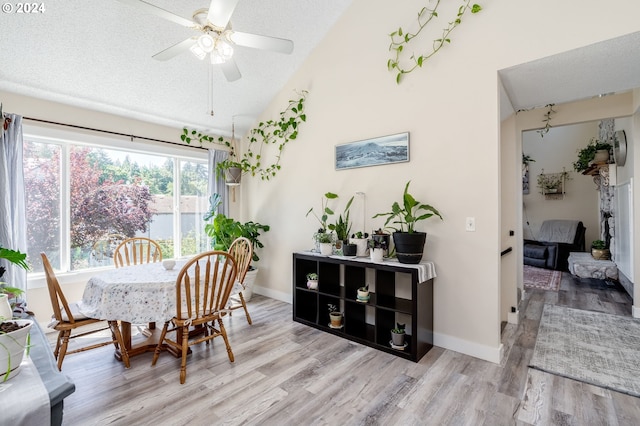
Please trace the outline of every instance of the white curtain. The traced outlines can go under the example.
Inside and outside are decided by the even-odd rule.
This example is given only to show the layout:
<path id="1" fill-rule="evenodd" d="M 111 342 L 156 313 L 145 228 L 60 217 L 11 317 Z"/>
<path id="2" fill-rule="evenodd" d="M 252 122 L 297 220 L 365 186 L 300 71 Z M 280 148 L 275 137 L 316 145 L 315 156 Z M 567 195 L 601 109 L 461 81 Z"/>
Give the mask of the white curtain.
<path id="1" fill-rule="evenodd" d="M 26 210 L 23 169 L 23 150 L 22 117 L 14 114 L 5 114 L 2 118 L 2 123 L 8 128 L 0 127 L 0 237 L 0 245 L 5 248 L 19 251 L 23 253 L 27 253 L 26 222 Z M 26 271 L 10 263 L 4 259 L 0 259 L 6 271 L 2 279 L 9 286 L 26 290 Z M 26 299 L 26 292 L 22 297 Z"/>
<path id="2" fill-rule="evenodd" d="M 222 201 L 218 208 L 218 213 L 222 213 L 229 217 L 228 188 L 225 182 L 224 176 L 218 176 L 217 171 L 217 164 L 227 159 L 229 155 L 229 152 L 224 150 L 218 150 L 210 149 L 208 157 L 209 173 L 208 195 L 209 200 L 214 193 L 218 193 L 220 196 Z"/>

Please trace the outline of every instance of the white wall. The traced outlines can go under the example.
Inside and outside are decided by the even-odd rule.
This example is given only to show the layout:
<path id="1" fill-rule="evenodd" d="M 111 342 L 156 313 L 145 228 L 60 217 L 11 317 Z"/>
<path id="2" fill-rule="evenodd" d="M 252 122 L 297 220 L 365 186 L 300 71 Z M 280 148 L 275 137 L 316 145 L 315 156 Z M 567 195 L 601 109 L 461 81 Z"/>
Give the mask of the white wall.
<path id="1" fill-rule="evenodd" d="M 543 221 L 549 219 L 581 220 L 586 228 L 585 244 L 588 248 L 592 240 L 599 239 L 599 193 L 591 175 L 587 176 L 574 170 L 572 164 L 577 158 L 577 151 L 585 147 L 592 137 L 598 137 L 598 121 L 593 121 L 585 123 L 553 127 L 542 138 L 537 131 L 532 130 L 524 132 L 522 136 L 523 152 L 531 157 L 536 161 L 529 164 L 530 186 L 530 194 L 523 194 L 523 238 L 537 240 L 540 227 Z M 562 172 L 563 168 L 569 173 L 569 178 L 565 183 L 565 196 L 561 199 L 547 199 L 541 194 L 537 184 L 537 179 L 542 170 L 546 173 L 555 173 Z"/>
<path id="2" fill-rule="evenodd" d="M 438 275 L 435 281 L 435 344 L 497 362 L 500 352 L 500 258 L 501 240 L 499 182 L 500 168 L 497 70 L 638 30 L 639 3 L 617 0 L 604 4 L 594 1 L 496 1 L 483 5 L 485 10 L 476 16 L 467 17 L 452 35 L 452 43 L 399 86 L 385 67 L 388 57 L 388 34 L 399 26 L 410 26 L 424 2 L 415 0 L 400 3 L 377 0 L 356 0 L 260 119 L 275 117 L 295 89 L 308 89 L 307 120 L 297 141 L 286 149 L 282 172 L 272 183 L 248 179 L 242 185 L 243 216 L 273 226 L 264 240 L 269 251 L 262 256 L 259 280 L 263 292 L 291 299 L 292 252 L 309 248 L 316 224 L 303 216 L 310 207 L 318 206 L 323 193 L 330 190 L 339 193 L 344 200 L 358 191 L 365 191 L 367 215 L 388 210 L 392 202 L 399 199 L 405 181 L 412 180 L 411 191 L 420 201 L 432 203 L 444 214 L 444 222 L 432 221 L 422 226 L 428 232 L 426 258 L 435 261 Z M 411 139 L 411 162 L 404 164 L 339 171 L 334 170 L 333 150 L 336 144 L 409 130 Z M 447 21 L 459 4 L 442 2 L 441 22 Z M 465 232 L 464 223 L 467 216 L 476 217 L 477 232 Z M 368 229 L 380 226 L 380 221 L 369 219 Z"/>

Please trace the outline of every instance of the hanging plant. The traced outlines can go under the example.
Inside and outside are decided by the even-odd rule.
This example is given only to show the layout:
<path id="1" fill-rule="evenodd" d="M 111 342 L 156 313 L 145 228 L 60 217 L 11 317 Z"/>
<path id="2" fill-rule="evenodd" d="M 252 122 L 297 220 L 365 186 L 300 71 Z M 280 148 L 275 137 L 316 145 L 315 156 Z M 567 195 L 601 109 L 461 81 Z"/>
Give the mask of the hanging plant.
<path id="1" fill-rule="evenodd" d="M 440 37 L 433 40 L 431 50 L 419 55 L 413 53 L 410 58 L 414 62 L 409 66 L 405 67 L 400 64 L 400 57 L 402 53 L 412 40 L 420 34 L 434 18 L 438 17 L 437 11 L 441 0 L 437 0 L 433 8 L 423 7 L 418 14 L 418 30 L 414 33 L 405 32 L 402 27 L 390 34 L 391 42 L 389 46 L 389 50 L 395 53 L 394 58 L 388 60 L 387 66 L 390 71 L 397 71 L 396 78 L 396 83 L 399 84 L 403 76 L 413 71 L 417 68 L 422 67 L 426 61 L 436 54 L 446 44 L 451 43 L 450 35 L 453 30 L 461 24 L 463 15 L 468 11 L 475 14 L 481 11 L 482 7 L 477 4 L 470 5 L 470 0 L 463 0 L 463 4 L 459 7 L 455 19 L 444 28 Z"/>
<path id="2" fill-rule="evenodd" d="M 543 121 L 546 125 L 541 129 L 537 130 L 537 132 L 542 136 L 540 137 L 544 137 L 544 135 L 548 133 L 552 126 L 551 125 L 551 115 L 557 112 L 552 108 L 556 105 L 552 103 L 553 104 L 548 104 L 544 107 L 547 108 L 547 112 L 544 114 L 544 118 Z"/>
<path id="3" fill-rule="evenodd" d="M 181 140 L 188 144 L 197 140 L 201 145 L 205 142 L 216 143 L 228 147 L 230 151 L 229 158 L 217 164 L 217 172 L 221 175 L 228 169 L 234 167 L 240 168 L 244 174 L 249 173 L 253 176 L 259 175 L 262 180 L 269 180 L 274 177 L 281 168 L 280 161 L 286 144 L 297 138 L 300 124 L 307 121 L 304 107 L 308 91 L 297 92 L 300 97 L 294 100 L 290 100 L 286 109 L 279 113 L 279 118 L 259 123 L 257 127 L 251 130 L 247 151 L 243 153 L 242 158 L 238 158 L 238 152 L 234 137 L 230 140 L 223 137 L 216 138 L 202 133 L 196 130 L 183 129 Z M 277 152 L 274 162 L 268 165 L 263 165 L 263 150 L 266 145 L 277 145 Z"/>

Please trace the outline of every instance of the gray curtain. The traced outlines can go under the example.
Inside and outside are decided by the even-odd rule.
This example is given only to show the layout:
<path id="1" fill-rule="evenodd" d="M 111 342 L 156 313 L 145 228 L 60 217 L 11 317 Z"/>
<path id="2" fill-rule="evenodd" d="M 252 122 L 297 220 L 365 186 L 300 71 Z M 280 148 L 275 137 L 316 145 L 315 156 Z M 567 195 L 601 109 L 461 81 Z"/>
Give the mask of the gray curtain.
<path id="1" fill-rule="evenodd" d="M 4 126 L 0 127 L 0 189 L 0 239 L 0 245 L 5 248 L 19 251 L 23 253 L 27 253 L 26 222 L 26 210 L 23 169 L 23 150 L 22 117 L 14 114 L 4 114 L 1 122 L 7 126 L 5 131 Z M 0 259 L 6 271 L 2 279 L 9 286 L 15 287 L 26 290 L 26 271 L 10 263 L 4 259 Z"/>
<path id="2" fill-rule="evenodd" d="M 217 193 L 221 196 L 222 201 L 218 209 L 218 213 L 222 213 L 229 217 L 228 187 L 225 183 L 224 176 L 218 176 L 216 170 L 217 164 L 227 159 L 229 155 L 229 152 L 224 150 L 218 150 L 210 149 L 208 158 L 209 172 L 208 197 L 210 198 L 212 194 Z"/>

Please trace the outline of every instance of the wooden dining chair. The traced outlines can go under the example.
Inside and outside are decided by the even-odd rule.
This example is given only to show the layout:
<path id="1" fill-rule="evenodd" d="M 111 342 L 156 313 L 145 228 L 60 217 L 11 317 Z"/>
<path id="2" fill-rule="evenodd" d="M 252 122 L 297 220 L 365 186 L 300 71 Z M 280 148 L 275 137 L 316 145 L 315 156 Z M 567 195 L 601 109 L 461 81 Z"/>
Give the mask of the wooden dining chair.
<path id="1" fill-rule="evenodd" d="M 66 355 L 93 349 L 112 344 L 119 350 L 126 368 L 130 367 L 129 359 L 117 321 L 107 321 L 108 326 L 96 328 L 95 324 L 103 321 L 99 319 L 89 318 L 80 312 L 77 303 L 68 303 L 66 298 L 54 273 L 46 254 L 42 251 L 41 255 L 53 311 L 52 321 L 48 326 L 58 332 L 54 354 L 57 361 L 58 370 L 62 370 L 62 364 Z M 103 341 L 68 351 L 69 340 L 93 334 L 107 329 L 111 330 L 111 340 Z"/>
<path id="2" fill-rule="evenodd" d="M 164 324 L 159 341 L 153 356 L 152 365 L 155 365 L 164 345 L 170 345 L 181 353 L 180 384 L 186 383 L 186 364 L 189 347 L 196 344 L 209 341 L 219 336 L 223 337 L 230 362 L 234 362 L 234 356 L 223 323 L 222 318 L 226 313 L 225 307 L 227 303 L 235 282 L 237 271 L 235 260 L 229 253 L 222 251 L 209 251 L 195 256 L 186 263 L 179 273 L 176 282 L 176 316 Z M 205 329 L 205 333 L 189 334 L 190 327 L 200 327 Z M 176 331 L 174 340 L 172 340 L 172 331 Z"/>
<path id="3" fill-rule="evenodd" d="M 121 242 L 116 248 L 113 256 L 114 264 L 116 268 L 124 266 L 135 265 L 145 263 L 153 263 L 162 261 L 162 253 L 160 245 L 154 240 L 144 237 L 132 237 Z"/>
<path id="4" fill-rule="evenodd" d="M 247 307 L 243 292 L 246 288 L 244 281 L 247 273 L 249 269 L 253 254 L 253 246 L 250 240 L 245 237 L 240 237 L 235 240 L 231 244 L 228 251 L 233 257 L 236 262 L 238 270 L 235 288 L 237 291 L 230 296 L 228 307 L 230 314 L 234 310 L 242 308 L 245 312 L 247 321 L 251 325 L 252 321 L 249 313 Z"/>
<path id="5" fill-rule="evenodd" d="M 115 250 L 121 242 L 127 239 L 124 235 L 118 234 L 106 234 L 99 238 L 92 246 L 90 254 L 90 265 L 95 266 L 106 266 L 112 264 Z"/>

